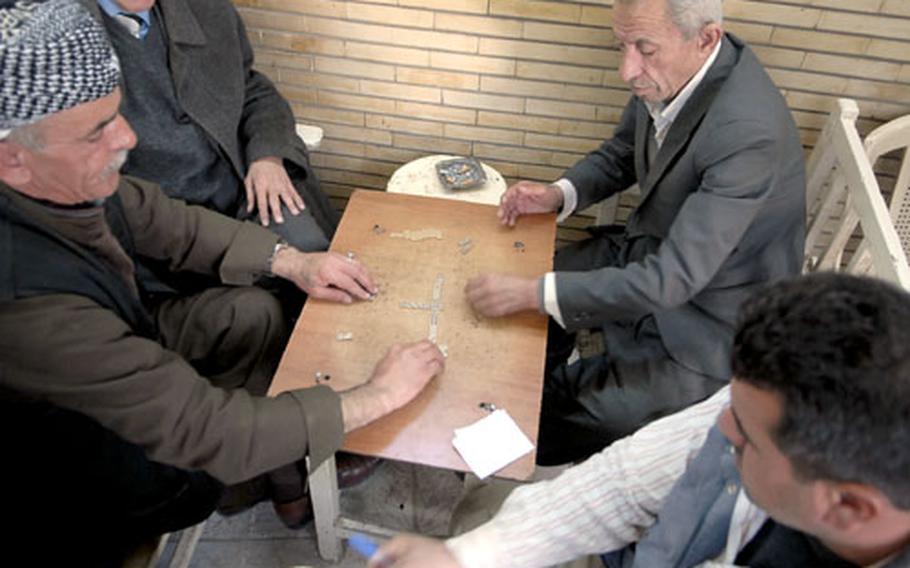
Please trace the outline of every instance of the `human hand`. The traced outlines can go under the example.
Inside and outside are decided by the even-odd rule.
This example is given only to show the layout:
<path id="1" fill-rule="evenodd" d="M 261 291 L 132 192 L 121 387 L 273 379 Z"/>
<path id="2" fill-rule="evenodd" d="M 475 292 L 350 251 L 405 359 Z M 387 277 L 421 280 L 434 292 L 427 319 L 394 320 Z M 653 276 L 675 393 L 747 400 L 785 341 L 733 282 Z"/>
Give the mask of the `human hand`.
<path id="1" fill-rule="evenodd" d="M 563 205 L 563 192 L 554 184 L 547 185 L 528 181 L 521 181 L 508 188 L 502 196 L 497 214 L 501 224 L 509 226 L 514 226 L 519 216 L 529 214 L 555 212 Z"/>
<path id="2" fill-rule="evenodd" d="M 414 343 L 393 345 L 375 368 L 369 384 L 380 393 L 390 406 L 389 412 L 405 405 L 418 395 L 432 378 L 444 370 L 444 356 L 436 344 L 429 340 L 424 340 Z"/>
<path id="3" fill-rule="evenodd" d="M 293 185 L 284 167 L 281 159 L 276 157 L 266 157 L 254 161 L 250 164 L 248 173 L 244 181 L 247 201 L 247 212 L 251 212 L 254 207 L 258 209 L 260 221 L 263 226 L 268 226 L 270 221 L 270 213 L 275 222 L 280 224 L 284 222 L 281 210 L 281 202 L 285 204 L 292 215 L 298 215 L 305 207 L 304 201 Z"/>
<path id="4" fill-rule="evenodd" d="M 423 568 L 427 567 L 440 568 L 460 568 L 460 564 L 443 541 L 415 535 L 406 534 L 397 536 L 381 546 L 368 563 L 368 568 Z"/>
<path id="5" fill-rule="evenodd" d="M 540 302 L 538 295 L 538 279 L 498 274 L 484 274 L 473 278 L 468 281 L 464 289 L 469 303 L 476 312 L 487 317 L 501 317 L 522 311 L 539 310 Z"/>
<path id="6" fill-rule="evenodd" d="M 438 347 L 428 339 L 415 343 L 393 345 L 375 368 L 371 377 L 366 383 L 342 393 L 341 399 L 344 431 L 348 432 L 365 425 L 405 405 L 418 395 L 432 378 L 444 370 L 444 358 Z"/>
<path id="7" fill-rule="evenodd" d="M 355 297 L 364 301 L 379 292 L 366 267 L 354 258 L 346 257 L 334 252 L 304 253 L 292 247 L 285 247 L 278 252 L 272 262 L 271 272 L 294 283 L 311 297 L 341 303 L 351 303 Z"/>

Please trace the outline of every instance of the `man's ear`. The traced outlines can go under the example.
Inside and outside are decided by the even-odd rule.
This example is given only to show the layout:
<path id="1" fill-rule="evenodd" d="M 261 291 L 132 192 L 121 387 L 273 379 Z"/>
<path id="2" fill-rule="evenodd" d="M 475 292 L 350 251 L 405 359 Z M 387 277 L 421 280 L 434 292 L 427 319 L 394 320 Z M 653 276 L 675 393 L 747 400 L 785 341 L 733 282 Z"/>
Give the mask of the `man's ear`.
<path id="1" fill-rule="evenodd" d="M 867 485 L 856 483 L 848 483 L 822 482 L 817 490 L 816 501 L 821 522 L 840 532 L 848 532 L 860 528 L 877 519 L 883 512 L 883 507 L 887 506 L 887 499 L 881 492 Z"/>
<path id="2" fill-rule="evenodd" d="M 7 141 L 0 141 L 0 180 L 13 187 L 16 187 L 27 184 L 31 179 L 31 171 L 27 166 L 24 158 L 26 150 L 21 146 L 15 143 Z"/>
<path id="3" fill-rule="evenodd" d="M 723 38 L 723 29 L 716 23 L 712 22 L 703 26 L 698 33 L 698 49 L 706 56 L 711 53 L 717 44 Z"/>

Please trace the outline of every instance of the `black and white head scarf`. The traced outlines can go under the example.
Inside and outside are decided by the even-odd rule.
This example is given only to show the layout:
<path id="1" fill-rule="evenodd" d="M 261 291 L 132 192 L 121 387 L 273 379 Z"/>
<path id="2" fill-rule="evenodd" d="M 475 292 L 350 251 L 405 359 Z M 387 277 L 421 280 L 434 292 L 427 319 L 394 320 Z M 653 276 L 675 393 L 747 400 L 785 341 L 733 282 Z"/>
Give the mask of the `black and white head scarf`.
<path id="1" fill-rule="evenodd" d="M 7 137 L 14 128 L 33 123 L 46 116 L 108 95 L 119 85 L 119 62 L 102 26 L 89 13 L 86 9 L 73 0 L 0 0 L 0 108 L 0 140 Z"/>

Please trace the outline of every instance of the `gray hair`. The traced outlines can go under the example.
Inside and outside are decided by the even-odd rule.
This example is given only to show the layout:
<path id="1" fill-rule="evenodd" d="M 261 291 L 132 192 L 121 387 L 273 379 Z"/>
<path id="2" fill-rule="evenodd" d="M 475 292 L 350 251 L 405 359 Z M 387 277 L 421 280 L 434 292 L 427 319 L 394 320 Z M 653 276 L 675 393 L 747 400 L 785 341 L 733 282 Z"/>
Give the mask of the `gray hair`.
<path id="1" fill-rule="evenodd" d="M 44 146 L 44 138 L 42 134 L 39 130 L 38 122 L 34 122 L 29 124 L 20 126 L 0 134 L 0 142 L 11 142 L 31 150 L 41 150 Z"/>
<path id="2" fill-rule="evenodd" d="M 681 31 L 686 39 L 690 39 L 709 23 L 722 24 L 723 18 L 722 0 L 664 0 L 668 15 L 673 24 Z M 617 0 L 624 4 L 634 4 L 640 0 Z"/>
<path id="3" fill-rule="evenodd" d="M 669 14 L 673 22 L 686 38 L 691 38 L 696 34 L 706 25 L 710 23 L 721 25 L 723 17 L 722 0 L 666 0 Z"/>

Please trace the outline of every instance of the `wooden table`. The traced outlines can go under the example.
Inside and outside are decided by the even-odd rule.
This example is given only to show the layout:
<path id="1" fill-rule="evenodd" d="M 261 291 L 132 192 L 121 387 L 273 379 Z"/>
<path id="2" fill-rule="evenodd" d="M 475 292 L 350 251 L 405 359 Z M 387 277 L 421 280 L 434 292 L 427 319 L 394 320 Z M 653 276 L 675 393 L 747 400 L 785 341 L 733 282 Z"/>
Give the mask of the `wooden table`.
<path id="1" fill-rule="evenodd" d="M 340 391 L 364 382 L 390 345 L 435 336 L 435 341 L 448 353 L 445 370 L 411 404 L 347 436 L 343 448 L 351 452 L 467 472 L 467 467 L 452 445 L 453 429 L 470 424 L 486 415 L 478 405 L 484 401 L 506 409 L 533 443 L 536 439 L 545 358 L 546 318 L 536 313 L 489 320 L 473 314 L 462 291 L 469 277 L 490 271 L 536 277 L 551 269 L 556 226 L 554 215 L 526 216 L 513 230 L 499 226 L 493 206 L 440 199 L 360 190 L 352 195 L 330 249 L 339 253 L 352 252 L 370 268 L 382 292 L 374 300 L 345 305 L 309 300 L 295 328 L 272 385 L 270 394 L 316 385 L 318 372 L 322 383 Z M 385 536 L 388 531 L 339 519 L 334 460 L 329 460 L 310 474 L 320 553 L 326 559 L 340 558 L 340 539 L 352 527 Z M 534 457 L 531 453 L 496 474 L 505 478 L 526 479 L 534 472 Z"/>

